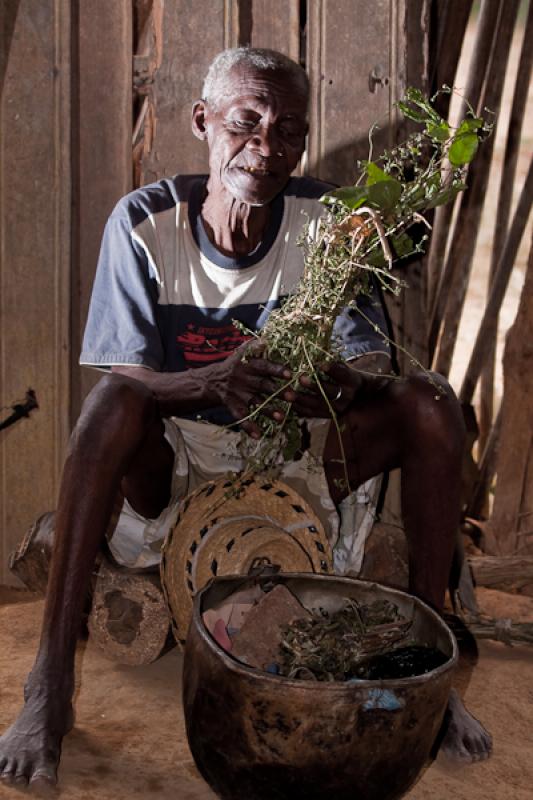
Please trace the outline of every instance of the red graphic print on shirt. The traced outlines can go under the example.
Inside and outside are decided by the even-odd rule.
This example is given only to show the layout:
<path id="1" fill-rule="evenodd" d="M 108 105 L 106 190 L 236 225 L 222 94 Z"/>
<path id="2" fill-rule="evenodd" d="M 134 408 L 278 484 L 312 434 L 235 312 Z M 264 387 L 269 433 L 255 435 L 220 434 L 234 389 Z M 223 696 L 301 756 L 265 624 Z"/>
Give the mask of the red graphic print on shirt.
<path id="1" fill-rule="evenodd" d="M 175 338 L 182 351 L 187 367 L 192 368 L 223 360 L 244 342 L 253 337 L 242 333 L 232 324 L 218 327 L 200 326 L 190 323 L 186 331 Z"/>

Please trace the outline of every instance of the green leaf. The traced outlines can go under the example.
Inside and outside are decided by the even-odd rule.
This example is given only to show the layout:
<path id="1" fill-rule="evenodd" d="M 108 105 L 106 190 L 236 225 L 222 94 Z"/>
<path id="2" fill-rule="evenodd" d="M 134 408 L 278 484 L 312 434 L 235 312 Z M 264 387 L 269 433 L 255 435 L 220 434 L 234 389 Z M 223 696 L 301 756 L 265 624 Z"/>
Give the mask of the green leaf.
<path id="1" fill-rule="evenodd" d="M 450 131 L 449 126 L 444 120 L 438 124 L 432 123 L 427 124 L 426 128 L 426 132 L 429 137 L 434 140 L 438 142 L 445 142 L 450 136 Z"/>
<path id="2" fill-rule="evenodd" d="M 374 250 L 369 254 L 365 256 L 365 260 L 370 266 L 374 267 L 378 267 L 382 268 L 388 266 L 388 263 L 382 252 L 381 248 L 379 248 Z"/>
<path id="3" fill-rule="evenodd" d="M 372 205 L 376 206 L 383 211 L 390 211 L 397 205 L 400 199 L 402 191 L 402 185 L 398 180 L 389 177 L 387 180 L 381 180 L 373 184 L 368 187 L 368 200 Z"/>
<path id="4" fill-rule="evenodd" d="M 452 165 L 456 167 L 462 166 L 471 162 L 478 148 L 478 136 L 474 133 L 460 133 L 455 136 L 451 145 L 448 151 L 448 157 Z"/>
<path id="5" fill-rule="evenodd" d="M 406 98 L 426 112 L 426 116 L 433 120 L 437 124 L 443 122 L 442 118 L 431 105 L 429 101 L 420 90 L 413 87 L 408 87 L 406 91 Z"/>
<path id="6" fill-rule="evenodd" d="M 366 183 L 367 187 L 376 184 L 376 183 L 386 181 L 391 179 L 391 176 L 385 172 L 373 162 L 366 162 L 367 183 Z"/>
<path id="7" fill-rule="evenodd" d="M 327 205 L 333 205 L 340 204 L 352 210 L 357 209 L 366 202 L 368 198 L 367 189 L 364 187 L 347 186 L 341 187 L 325 194 L 320 198 L 320 202 Z"/>
<path id="8" fill-rule="evenodd" d="M 464 191 L 467 187 L 465 183 L 456 183 L 439 192 L 427 203 L 426 208 L 429 209 L 442 205 L 444 205 L 454 199 L 459 192 Z"/>
<path id="9" fill-rule="evenodd" d="M 297 422 L 294 419 L 289 421 L 286 427 L 286 440 L 282 451 L 283 457 L 286 461 L 292 461 L 297 453 L 302 447 L 302 436 L 300 428 Z"/>
<path id="10" fill-rule="evenodd" d="M 405 184 L 402 199 L 403 202 L 410 206 L 424 200 L 426 196 L 426 188 L 417 182 L 413 181 Z"/>
<path id="11" fill-rule="evenodd" d="M 478 130 L 483 126 L 483 121 L 481 118 L 473 117 L 466 117 L 461 123 L 457 131 L 457 135 L 464 133 L 474 133 Z"/>
<path id="12" fill-rule="evenodd" d="M 427 103 L 426 99 L 422 92 L 418 89 L 414 87 L 408 87 L 406 90 L 406 95 L 407 99 L 419 105 L 422 105 Z"/>
<path id="13" fill-rule="evenodd" d="M 395 254 L 399 259 L 414 252 L 414 245 L 413 240 L 409 237 L 407 233 L 404 232 L 396 236 L 391 237 L 391 243 Z"/>
<path id="14" fill-rule="evenodd" d="M 365 166 L 367 175 L 367 186 L 368 200 L 372 205 L 376 206 L 381 210 L 388 211 L 393 209 L 397 204 L 400 199 L 402 192 L 402 184 L 398 180 L 387 173 L 379 167 L 373 162 L 366 162 Z"/>
<path id="15" fill-rule="evenodd" d="M 423 114 L 419 111 L 413 108 L 403 101 L 399 101 L 397 104 L 404 116 L 411 120 L 416 122 L 423 123 L 427 122 L 427 115 Z"/>

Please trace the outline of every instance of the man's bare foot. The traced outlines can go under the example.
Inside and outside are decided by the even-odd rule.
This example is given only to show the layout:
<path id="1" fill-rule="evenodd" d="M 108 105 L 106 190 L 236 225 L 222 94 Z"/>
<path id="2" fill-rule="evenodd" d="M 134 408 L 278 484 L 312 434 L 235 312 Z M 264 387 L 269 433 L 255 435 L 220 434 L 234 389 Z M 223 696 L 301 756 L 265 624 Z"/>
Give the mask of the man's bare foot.
<path id="1" fill-rule="evenodd" d="M 492 751 L 492 738 L 478 720 L 467 711 L 460 696 L 455 689 L 451 689 L 444 724 L 446 728 L 441 744 L 440 751 L 449 759 L 457 762 L 468 763 L 487 759 Z"/>
<path id="2" fill-rule="evenodd" d="M 42 691 L 29 695 L 20 714 L 14 723 L 0 738 L 0 777 L 2 781 L 20 784 L 33 783 L 45 783 L 53 785 L 57 784 L 57 770 L 60 758 L 62 737 L 73 727 L 73 713 L 70 701 L 58 703 L 57 698 L 49 699 L 50 696 Z"/>

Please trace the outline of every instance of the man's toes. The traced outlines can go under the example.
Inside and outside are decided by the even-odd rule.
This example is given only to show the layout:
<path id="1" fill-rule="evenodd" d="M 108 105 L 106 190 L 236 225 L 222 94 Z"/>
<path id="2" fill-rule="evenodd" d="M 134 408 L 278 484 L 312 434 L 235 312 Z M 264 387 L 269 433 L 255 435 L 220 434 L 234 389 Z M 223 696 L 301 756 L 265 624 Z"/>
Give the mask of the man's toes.
<path id="1" fill-rule="evenodd" d="M 17 763 L 15 759 L 11 760 L 6 758 L 6 762 L 2 770 L 0 777 L 3 781 L 12 782 L 16 773 L 17 769 Z"/>
<path id="2" fill-rule="evenodd" d="M 36 768 L 31 775 L 30 784 L 32 785 L 51 786 L 55 786 L 57 782 L 57 766 L 54 764 L 43 764 Z"/>
<path id="3" fill-rule="evenodd" d="M 55 799 L 59 797 L 59 792 L 56 779 L 53 780 L 40 774 L 30 780 L 30 788 L 31 794 L 36 796 L 45 800 Z"/>
<path id="4" fill-rule="evenodd" d="M 486 731 L 482 731 L 481 733 L 472 744 L 472 751 L 476 756 L 476 760 L 485 760 L 491 755 L 492 749 L 492 737 Z"/>
<path id="5" fill-rule="evenodd" d="M 29 778 L 31 770 L 31 763 L 27 758 L 22 757 L 18 762 L 16 771 L 13 777 L 13 782 L 20 785 L 24 785 L 28 783 Z"/>
<path id="6" fill-rule="evenodd" d="M 468 746 L 466 742 L 458 741 L 454 747 L 449 748 L 447 755 L 451 758 L 463 764 L 471 763 L 473 759 L 471 751 Z"/>

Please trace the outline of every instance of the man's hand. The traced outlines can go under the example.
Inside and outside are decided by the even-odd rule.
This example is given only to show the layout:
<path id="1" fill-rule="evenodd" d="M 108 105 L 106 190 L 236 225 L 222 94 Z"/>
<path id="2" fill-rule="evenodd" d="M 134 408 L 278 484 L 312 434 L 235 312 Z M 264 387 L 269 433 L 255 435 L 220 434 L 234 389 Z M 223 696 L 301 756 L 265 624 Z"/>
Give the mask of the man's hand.
<path id="1" fill-rule="evenodd" d="M 358 397 L 378 390 L 386 380 L 390 367 L 390 361 L 383 353 L 377 356 L 383 355 L 382 360 L 373 356 L 368 358 L 362 357 L 349 363 L 343 362 L 337 362 L 321 368 L 321 373 L 326 376 L 326 380 L 322 380 L 319 386 L 315 380 L 308 376 L 301 376 L 300 382 L 305 391 L 296 393 L 294 397 L 294 408 L 301 417 L 319 417 L 328 418 L 332 416 L 332 411 L 337 415 L 343 414 Z"/>
<path id="2" fill-rule="evenodd" d="M 271 362 L 261 356 L 263 346 L 258 342 L 242 344 L 233 354 L 223 361 L 213 366 L 213 386 L 221 404 L 225 406 L 236 420 L 245 420 L 241 426 L 252 438 L 261 438 L 261 429 L 254 421 L 245 419 L 255 407 L 262 404 L 270 396 L 279 391 L 281 386 L 291 380 L 291 371 L 284 365 Z M 284 413 L 277 410 L 275 404 L 265 406 L 262 412 L 278 421 L 283 421 Z M 292 402 L 298 395 L 288 388 L 277 395 L 278 398 Z"/>

